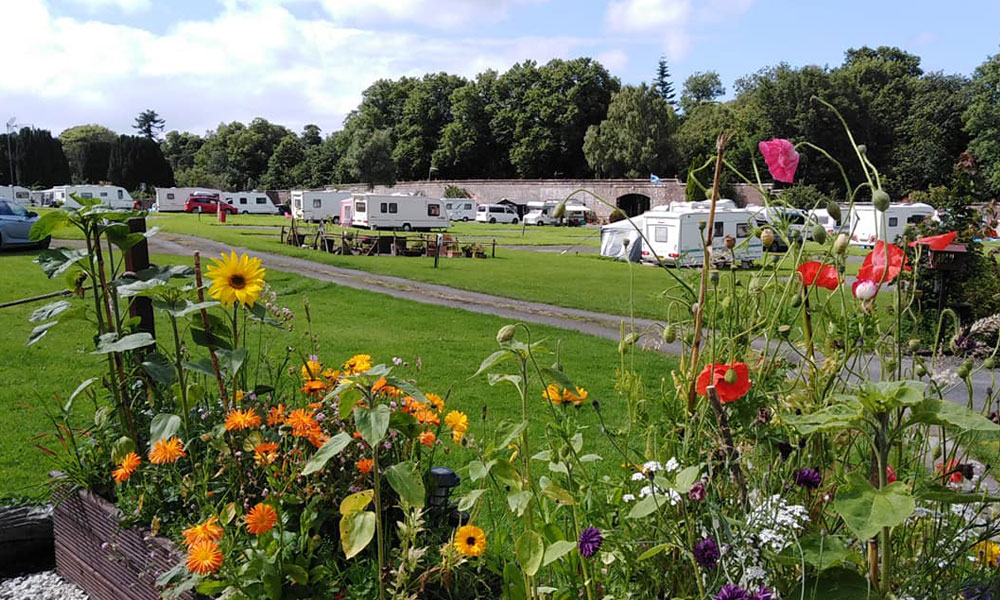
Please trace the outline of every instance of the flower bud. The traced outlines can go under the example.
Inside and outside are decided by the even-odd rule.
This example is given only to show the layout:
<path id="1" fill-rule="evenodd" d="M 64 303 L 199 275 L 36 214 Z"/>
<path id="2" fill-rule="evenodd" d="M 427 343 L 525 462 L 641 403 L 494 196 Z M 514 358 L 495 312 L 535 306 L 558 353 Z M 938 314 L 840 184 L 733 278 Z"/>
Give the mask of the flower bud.
<path id="1" fill-rule="evenodd" d="M 790 306 L 793 308 L 798 308 L 802 303 L 802 299 L 800 295 L 797 294 L 791 297 Z"/>
<path id="2" fill-rule="evenodd" d="M 760 234 L 760 238 L 764 248 L 770 248 L 773 244 L 775 240 L 774 232 L 769 228 L 764 228 Z"/>
<path id="3" fill-rule="evenodd" d="M 968 367 L 964 365 L 959 366 L 956 372 L 957 376 L 962 379 L 966 379 L 970 375 L 970 371 Z"/>
<path id="4" fill-rule="evenodd" d="M 845 254 L 848 248 L 850 239 L 846 233 L 840 233 L 837 237 L 834 243 L 834 250 L 837 254 L 841 255 Z"/>
<path id="5" fill-rule="evenodd" d="M 813 227 L 812 232 L 813 240 L 821 245 L 825 244 L 827 237 L 827 233 L 824 225 L 817 224 Z"/>
<path id="6" fill-rule="evenodd" d="M 827 205 L 827 211 L 829 215 L 839 223 L 840 223 L 842 215 L 840 205 L 836 202 L 831 200 Z"/>
<path id="7" fill-rule="evenodd" d="M 922 366 L 922 364 L 916 366 L 915 371 L 915 372 L 918 377 L 922 377 L 926 375 L 927 371 L 923 364 Z"/>
<path id="8" fill-rule="evenodd" d="M 726 383 L 731 385 L 737 383 L 738 379 L 738 375 L 734 368 L 729 368 L 724 375 L 724 379 Z"/>
<path id="9" fill-rule="evenodd" d="M 985 359 L 983 363 L 983 367 L 987 369 L 991 369 L 995 368 L 995 359 L 992 357 L 990 357 Z"/>
<path id="10" fill-rule="evenodd" d="M 731 250 L 735 247 L 736 243 L 736 239 L 731 235 L 727 234 L 724 239 L 724 244 L 726 248 Z"/>
<path id="11" fill-rule="evenodd" d="M 566 211 L 566 204 L 565 200 L 558 204 L 555 208 L 553 212 L 553 218 L 557 219 L 561 219 L 565 217 Z"/>
<path id="12" fill-rule="evenodd" d="M 784 338 L 787 338 L 791 331 L 791 327 L 787 324 L 783 324 L 777 327 L 777 331 L 780 336 Z"/>
<path id="13" fill-rule="evenodd" d="M 919 349 L 920 345 L 920 339 L 913 338 L 908 340 L 908 347 L 911 352 Z"/>
<path id="14" fill-rule="evenodd" d="M 664 328 L 662 336 L 663 341 L 669 344 L 674 342 L 677 336 L 676 329 L 676 325 L 670 324 Z"/>
<path id="15" fill-rule="evenodd" d="M 700 231 L 704 231 L 707 225 L 708 224 L 704 221 L 700 221 L 699 220 L 698 225 Z"/>
<path id="16" fill-rule="evenodd" d="M 974 366 L 974 361 L 971 359 L 966 359 L 963 363 L 963 364 L 966 368 L 971 370 Z"/>
<path id="17" fill-rule="evenodd" d="M 719 282 L 719 273 L 718 271 L 713 269 L 710 273 L 710 277 L 711 283 L 716 284 Z"/>
<path id="18" fill-rule="evenodd" d="M 885 212 L 890 207 L 890 198 L 887 192 L 880 188 L 873 192 L 872 199 L 874 207 L 881 212 Z"/>
<path id="19" fill-rule="evenodd" d="M 858 151 L 862 156 L 866 155 L 867 150 L 866 145 L 862 144 L 860 144 L 856 146 Z"/>
<path id="20" fill-rule="evenodd" d="M 501 327 L 497 334 L 496 339 L 499 344 L 507 342 L 513 339 L 515 332 L 515 325 L 509 324 Z"/>

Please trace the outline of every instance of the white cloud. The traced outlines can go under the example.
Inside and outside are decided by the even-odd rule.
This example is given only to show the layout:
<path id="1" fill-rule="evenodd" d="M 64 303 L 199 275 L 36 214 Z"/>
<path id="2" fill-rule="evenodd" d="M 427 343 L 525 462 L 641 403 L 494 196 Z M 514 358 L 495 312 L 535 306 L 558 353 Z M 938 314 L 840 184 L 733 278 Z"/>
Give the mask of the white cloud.
<path id="1" fill-rule="evenodd" d="M 691 13 L 691 0 L 612 0 L 609 5 L 607 18 L 610 26 L 614 31 L 629 33 L 657 31 L 670 27 L 676 27 L 684 25 Z"/>
<path id="2" fill-rule="evenodd" d="M 330 16 L 339 22 L 359 24 L 384 24 L 388 21 L 393 23 L 414 24 L 443 29 L 452 29 L 474 22 L 494 22 L 506 19 L 512 6 L 527 3 L 536 0 L 326 0 L 322 0 L 322 4 Z"/>
<path id="3" fill-rule="evenodd" d="M 610 0 L 606 15 L 606 23 L 612 31 L 626 34 L 644 36 L 658 42 L 669 59 L 675 61 L 683 60 L 695 43 L 696 37 L 692 32 L 698 25 L 736 16 L 748 10 L 754 0 Z"/>
<path id="4" fill-rule="evenodd" d="M 74 4 L 82 6 L 89 9 L 94 12 L 110 8 L 115 8 L 127 13 L 133 13 L 145 10 L 151 7 L 151 0 L 69 0 Z"/>

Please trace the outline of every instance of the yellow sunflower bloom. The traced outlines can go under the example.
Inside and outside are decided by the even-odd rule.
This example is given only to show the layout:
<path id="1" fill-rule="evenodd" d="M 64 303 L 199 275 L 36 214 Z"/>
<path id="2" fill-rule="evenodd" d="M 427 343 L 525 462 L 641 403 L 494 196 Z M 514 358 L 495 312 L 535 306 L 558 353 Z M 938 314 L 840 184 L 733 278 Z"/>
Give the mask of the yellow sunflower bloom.
<path id="1" fill-rule="evenodd" d="M 546 389 L 542 391 L 542 397 L 548 400 L 555 405 L 560 405 L 563 401 L 563 395 L 561 390 L 556 384 L 549 384 Z"/>
<path id="2" fill-rule="evenodd" d="M 465 525 L 457 530 L 455 536 L 454 545 L 460 554 L 467 557 L 476 556 L 481 556 L 484 552 L 486 548 L 486 536 L 481 528 L 471 525 Z"/>
<path id="3" fill-rule="evenodd" d="M 228 308 L 238 303 L 244 306 L 253 306 L 263 288 L 265 271 L 259 258 L 252 258 L 245 254 L 238 257 L 233 251 L 228 258 L 224 253 L 221 259 L 212 259 L 213 264 L 208 267 L 206 275 L 212 281 L 209 291 L 210 296 L 219 300 L 224 307 Z"/>
<path id="4" fill-rule="evenodd" d="M 979 542 L 972 547 L 972 549 L 976 556 L 976 562 L 980 568 L 995 568 L 1000 565 L 1000 545 L 988 540 Z"/>
<path id="5" fill-rule="evenodd" d="M 371 356 L 366 354 L 358 354 L 348 359 L 344 364 L 343 369 L 347 375 L 356 375 L 364 373 L 371 369 L 373 365 Z"/>

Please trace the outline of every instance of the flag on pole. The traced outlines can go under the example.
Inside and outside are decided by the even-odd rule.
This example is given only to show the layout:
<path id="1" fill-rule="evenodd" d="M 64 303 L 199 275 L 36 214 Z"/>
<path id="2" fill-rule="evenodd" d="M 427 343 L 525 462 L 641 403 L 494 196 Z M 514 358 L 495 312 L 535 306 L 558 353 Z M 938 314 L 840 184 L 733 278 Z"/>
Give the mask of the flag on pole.
<path id="1" fill-rule="evenodd" d="M 661 182 L 660 178 L 656 175 L 654 174 L 650 174 L 650 182 L 656 184 L 662 183 Z"/>

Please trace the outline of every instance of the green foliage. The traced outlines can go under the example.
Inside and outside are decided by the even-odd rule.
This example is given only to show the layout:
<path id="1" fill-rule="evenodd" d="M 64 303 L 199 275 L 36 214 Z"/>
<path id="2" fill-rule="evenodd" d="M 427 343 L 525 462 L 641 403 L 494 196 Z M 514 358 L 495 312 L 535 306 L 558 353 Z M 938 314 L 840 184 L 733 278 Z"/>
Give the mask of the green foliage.
<path id="1" fill-rule="evenodd" d="M 782 190 L 780 197 L 781 201 L 794 208 L 809 210 L 816 208 L 825 208 L 831 198 L 814 185 L 804 184 L 798 184 Z"/>
<path id="2" fill-rule="evenodd" d="M 283 138 L 272 153 L 268 162 L 268 168 L 261 182 L 264 188 L 273 190 L 288 189 L 294 187 L 305 178 L 301 170 L 305 167 L 306 151 L 302 143 L 297 136 L 289 134 Z"/>
<path id="3" fill-rule="evenodd" d="M 0 185 L 10 185 L 14 183 L 27 187 L 49 187 L 65 183 L 71 180 L 70 167 L 59 140 L 55 138 L 46 130 L 25 127 L 14 133 L 9 134 L 0 134 Z M 10 172 L 10 162 L 8 152 L 8 144 L 14 154 L 14 169 L 13 178 Z"/>
<path id="4" fill-rule="evenodd" d="M 171 167 L 164 157 L 159 144 L 150 138 L 121 135 L 112 146 L 108 160 L 107 181 L 130 190 L 138 190 L 141 184 L 170 187 L 174 185 L 174 175 Z"/>
<path id="5" fill-rule="evenodd" d="M 426 75 L 418 81 L 414 82 L 403 104 L 400 119 L 394 126 L 395 140 L 392 156 L 397 166 L 397 176 L 405 180 L 414 180 L 430 177 L 432 162 L 432 154 L 437 146 L 443 129 L 451 120 L 450 101 L 453 92 L 468 83 L 462 78 L 444 73 Z"/>
<path id="6" fill-rule="evenodd" d="M 1000 90 L 1000 53 L 989 58 L 977 68 L 970 83 L 971 92 L 968 107 L 962 116 L 966 132 L 970 135 L 969 150 L 979 162 L 985 180 L 992 194 L 1000 193 Z"/>
<path id="7" fill-rule="evenodd" d="M 444 193 L 444 198 L 471 198 L 470 193 L 465 188 L 452 184 L 446 186 Z"/>
<path id="8" fill-rule="evenodd" d="M 680 102 L 684 112 L 688 113 L 697 106 L 704 103 L 713 102 L 719 97 L 726 93 L 718 73 L 714 71 L 694 73 L 685 80 Z"/>
<path id="9" fill-rule="evenodd" d="M 584 139 L 583 150 L 588 163 L 598 177 L 625 177 L 634 178 L 654 173 L 670 173 L 675 171 L 676 165 L 669 139 L 677 127 L 677 119 L 668 103 L 653 89 L 643 84 L 637 87 L 627 86 L 613 95 L 606 117 L 599 125 L 590 125 Z"/>
<path id="10" fill-rule="evenodd" d="M 389 130 L 379 130 L 374 132 L 358 132 L 355 136 L 343 159 L 352 180 L 365 183 L 371 188 L 378 184 L 391 185 L 395 183 L 397 174 L 396 165 L 392 156 L 391 138 Z"/>
<path id="11" fill-rule="evenodd" d="M 669 67 L 665 58 L 661 56 L 658 62 L 655 76 L 652 87 L 661 98 L 669 104 L 676 110 L 677 106 L 676 94 L 672 83 L 670 79 Z"/>
<path id="12" fill-rule="evenodd" d="M 161 149 L 164 156 L 170 164 L 179 179 L 181 171 L 191 170 L 195 165 L 195 157 L 205 141 L 200 136 L 186 132 L 171 131 L 166 134 L 165 138 L 161 143 Z"/>
<path id="13" fill-rule="evenodd" d="M 114 132 L 103 126 L 94 124 L 76 126 L 65 130 L 58 136 L 72 172 L 72 181 L 76 183 L 97 183 L 106 180 L 111 149 L 118 137 Z"/>
<path id="14" fill-rule="evenodd" d="M 133 127 L 138 133 L 141 136 L 151 140 L 156 140 L 159 134 L 164 128 L 165 124 L 165 120 L 160 117 L 157 112 L 151 109 L 148 109 L 141 112 L 136 118 Z"/>

